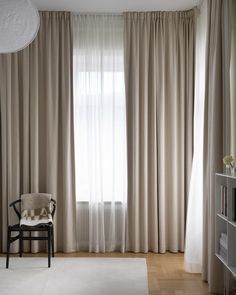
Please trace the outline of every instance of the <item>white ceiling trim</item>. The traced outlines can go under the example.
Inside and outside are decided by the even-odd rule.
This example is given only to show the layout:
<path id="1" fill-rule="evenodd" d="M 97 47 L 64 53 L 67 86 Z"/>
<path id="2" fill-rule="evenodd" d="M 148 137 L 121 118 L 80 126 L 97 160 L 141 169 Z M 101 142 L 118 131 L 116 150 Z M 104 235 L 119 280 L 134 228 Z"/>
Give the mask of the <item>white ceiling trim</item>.
<path id="1" fill-rule="evenodd" d="M 39 10 L 60 11 L 69 11 L 79 13 L 121 13 L 127 11 L 177 11 L 188 10 L 196 6 L 198 6 L 201 0 L 31 0 L 36 6 Z"/>

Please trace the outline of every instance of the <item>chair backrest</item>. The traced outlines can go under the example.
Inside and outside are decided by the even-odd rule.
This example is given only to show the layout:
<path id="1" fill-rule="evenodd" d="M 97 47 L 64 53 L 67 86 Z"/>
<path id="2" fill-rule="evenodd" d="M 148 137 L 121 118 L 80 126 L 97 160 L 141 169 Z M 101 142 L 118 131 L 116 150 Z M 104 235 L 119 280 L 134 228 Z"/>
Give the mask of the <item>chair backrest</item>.
<path id="1" fill-rule="evenodd" d="M 43 193 L 27 193 L 29 194 L 25 194 L 21 195 L 21 198 L 11 203 L 9 206 L 13 208 L 15 212 L 19 219 L 21 219 L 22 212 L 24 211 L 24 214 L 28 211 L 32 210 L 37 211 L 41 210 L 43 208 L 47 208 L 50 210 L 45 210 L 51 213 L 51 214 L 53 218 L 55 213 L 56 207 L 56 201 L 53 199 L 51 194 Z M 18 205 L 20 206 L 18 208 L 17 204 Z"/>
<path id="2" fill-rule="evenodd" d="M 20 225 L 31 226 L 35 226 L 45 224 L 52 224 L 53 222 L 53 216 L 52 201 L 51 194 L 41 193 L 32 193 L 28 194 L 25 194 L 21 195 L 21 214 Z"/>
<path id="3" fill-rule="evenodd" d="M 29 210 L 42 208 L 46 208 L 49 207 L 50 209 L 52 196 L 51 194 L 41 193 L 31 193 L 29 194 L 25 194 L 21 195 L 21 211 L 24 210 Z"/>

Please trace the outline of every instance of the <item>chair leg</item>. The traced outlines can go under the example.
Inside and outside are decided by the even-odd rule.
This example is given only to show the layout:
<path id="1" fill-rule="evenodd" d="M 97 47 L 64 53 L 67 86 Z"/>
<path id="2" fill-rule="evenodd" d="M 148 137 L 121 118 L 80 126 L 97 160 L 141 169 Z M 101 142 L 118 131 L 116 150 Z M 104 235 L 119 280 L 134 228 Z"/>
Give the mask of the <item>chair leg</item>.
<path id="1" fill-rule="evenodd" d="M 19 256 L 22 257 L 23 247 L 22 232 L 20 229 L 19 234 Z"/>
<path id="2" fill-rule="evenodd" d="M 50 269 L 51 263 L 51 228 L 49 225 L 48 230 L 48 266 Z"/>
<path id="3" fill-rule="evenodd" d="M 10 267 L 9 266 L 9 262 L 10 248 L 11 231 L 10 227 L 8 226 L 7 242 L 7 251 L 6 264 L 6 268 Z"/>
<path id="4" fill-rule="evenodd" d="M 52 257 L 54 257 L 54 228 L 52 224 L 51 233 L 51 237 L 52 241 L 51 239 L 52 247 Z"/>
<path id="5" fill-rule="evenodd" d="M 32 253 L 32 241 L 31 240 L 29 241 L 30 243 L 29 247 L 30 245 L 30 253 Z M 29 235 L 30 239 L 32 237 L 31 232 L 30 230 Z"/>

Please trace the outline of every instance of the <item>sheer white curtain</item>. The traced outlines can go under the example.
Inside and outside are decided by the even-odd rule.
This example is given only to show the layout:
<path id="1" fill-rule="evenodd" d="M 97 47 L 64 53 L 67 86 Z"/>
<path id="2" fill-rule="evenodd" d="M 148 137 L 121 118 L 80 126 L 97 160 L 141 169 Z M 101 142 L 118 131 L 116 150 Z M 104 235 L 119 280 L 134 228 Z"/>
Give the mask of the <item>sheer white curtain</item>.
<path id="1" fill-rule="evenodd" d="M 202 222 L 203 218 L 203 134 L 204 112 L 205 84 L 205 67 L 206 45 L 207 21 L 207 0 L 204 0 L 199 8 L 197 17 L 196 30 L 196 58 L 195 62 L 196 66 L 195 75 L 195 100 L 194 123 L 194 150 L 192 170 L 190 184 L 190 189 L 188 203 L 186 231 L 185 260 L 185 270 L 189 272 L 193 272 L 197 273 L 202 271 L 202 248 L 203 226 Z"/>
<path id="2" fill-rule="evenodd" d="M 121 15 L 73 15 L 73 32 L 74 94 L 75 149 L 76 169 L 77 221 L 77 230 L 78 250 L 87 250 L 95 252 L 101 252 L 118 250 L 125 251 L 125 221 L 127 192 L 126 143 L 126 124 L 124 78 L 123 45 L 123 19 Z"/>

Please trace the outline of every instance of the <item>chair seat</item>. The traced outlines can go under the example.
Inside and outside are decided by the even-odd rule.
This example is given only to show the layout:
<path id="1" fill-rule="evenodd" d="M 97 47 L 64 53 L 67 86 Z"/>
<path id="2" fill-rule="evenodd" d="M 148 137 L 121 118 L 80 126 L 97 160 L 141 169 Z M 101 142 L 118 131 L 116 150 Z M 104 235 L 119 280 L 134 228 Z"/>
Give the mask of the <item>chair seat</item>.
<path id="1" fill-rule="evenodd" d="M 36 226 L 29 226 L 17 224 L 13 225 L 9 225 L 9 226 L 12 232 L 13 231 L 33 231 L 31 232 L 36 231 L 45 231 L 49 228 L 47 227 L 52 227 L 53 225 L 53 223 L 48 223 L 46 224 L 40 224 Z"/>
<path id="2" fill-rule="evenodd" d="M 20 221 L 20 226 L 38 226 L 51 223 L 52 224 L 53 222 L 52 217 L 44 217 L 39 219 L 35 218 L 34 219 L 32 218 L 21 218 Z"/>

